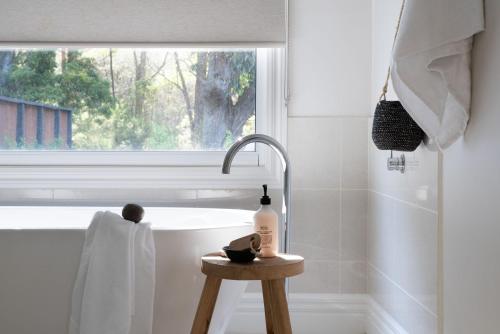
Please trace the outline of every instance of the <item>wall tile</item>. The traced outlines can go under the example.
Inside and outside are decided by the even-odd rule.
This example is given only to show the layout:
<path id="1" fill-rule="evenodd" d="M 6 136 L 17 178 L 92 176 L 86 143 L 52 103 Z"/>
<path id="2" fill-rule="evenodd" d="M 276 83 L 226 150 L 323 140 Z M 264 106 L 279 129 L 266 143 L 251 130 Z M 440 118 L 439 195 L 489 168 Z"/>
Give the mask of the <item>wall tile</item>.
<path id="1" fill-rule="evenodd" d="M 340 291 L 339 273 L 340 273 L 339 263 L 335 261 L 323 261 L 307 260 L 305 263 L 305 270 L 303 274 L 290 278 L 290 291 L 293 293 L 339 293 Z"/>
<path id="2" fill-rule="evenodd" d="M 305 273 L 292 280 L 291 286 L 292 292 L 318 293 L 339 293 L 340 268 L 339 264 L 340 204 L 341 198 L 339 190 L 294 190 L 294 210 L 294 227 L 292 231 L 292 251 L 305 257 Z"/>
<path id="3" fill-rule="evenodd" d="M 337 118 L 290 118 L 288 121 L 288 151 L 290 156 L 292 167 L 292 187 L 296 189 L 299 188 L 340 188 L 341 184 L 341 120 Z"/>
<path id="4" fill-rule="evenodd" d="M 374 300 L 378 302 L 385 310 L 391 314 L 408 333 L 417 334 L 433 334 L 437 333 L 437 317 L 433 314 L 429 312 L 424 308 L 409 295 L 400 289 L 383 275 L 372 267 L 368 265 L 368 291 Z"/>
<path id="5" fill-rule="evenodd" d="M 310 0 L 306 1 L 292 0 L 290 4 L 290 66 L 291 88 L 290 115 L 295 116 L 340 115 L 367 115 L 369 106 L 370 82 L 370 60 L 369 56 L 371 44 L 370 37 L 370 9 L 371 5 L 369 0 L 354 1 L 346 0 L 335 1 L 327 0 Z"/>
<path id="6" fill-rule="evenodd" d="M 327 247 L 323 247 L 309 243 L 303 242 L 295 242 L 292 237 L 292 241 L 290 246 L 292 254 L 298 254 L 304 257 L 307 261 L 311 260 L 318 261 L 329 261 L 333 260 L 338 261 L 340 258 L 340 254 L 339 249 L 332 249 L 332 245 L 328 245 Z"/>
<path id="7" fill-rule="evenodd" d="M 368 118 L 360 117 L 356 118 L 343 118 L 341 127 L 342 135 L 342 188 L 366 189 L 368 185 L 368 135 L 367 128 Z"/>
<path id="8" fill-rule="evenodd" d="M 437 314 L 437 260 L 438 256 L 437 249 L 437 229 L 438 219 L 436 213 L 407 204 L 376 193 L 369 194 L 368 242 L 368 258 L 369 264 L 386 275 L 432 313 Z"/>
<path id="9" fill-rule="evenodd" d="M 437 307 L 436 303 L 437 299 L 437 265 L 438 251 L 437 253 L 438 218 L 436 214 L 431 212 L 414 207 L 399 202 L 395 203 L 394 224 L 394 238 L 393 242 L 396 246 L 397 250 L 397 271 L 394 277 L 390 277 L 416 299 L 434 313 L 437 314 Z"/>
<path id="10" fill-rule="evenodd" d="M 367 190 L 355 190 L 349 191 L 343 190 L 342 195 L 341 242 L 341 261 L 366 261 L 366 243 L 367 197 Z"/>
<path id="11" fill-rule="evenodd" d="M 342 261 L 340 264 L 341 277 L 340 286 L 340 292 L 346 294 L 363 294 L 367 292 L 366 285 L 366 261 Z"/>
<path id="12" fill-rule="evenodd" d="M 394 209 L 394 203 L 392 199 L 373 192 L 368 193 L 368 208 L 367 231 L 367 258 L 369 262 L 383 272 L 391 277 L 395 275 L 395 271 L 397 267 L 396 260 L 397 249 L 393 243 L 394 237 L 393 233 Z"/>
<path id="13" fill-rule="evenodd" d="M 294 206 L 293 210 L 294 220 L 294 227 L 291 232 L 292 233 L 291 242 L 306 244 L 316 247 L 338 251 L 339 247 L 340 207 L 340 192 L 335 190 L 294 190 Z M 338 261 L 338 257 L 330 260 Z"/>
<path id="14" fill-rule="evenodd" d="M 257 184 L 255 185 L 260 187 L 253 189 L 223 190 L 197 190 L 197 196 L 196 203 L 191 204 L 194 206 L 204 207 L 245 209 L 248 210 L 257 210 L 260 206 L 260 199 L 263 195 L 263 189 Z M 283 191 L 282 193 L 282 189 L 268 189 L 268 195 L 272 198 L 271 206 L 279 215 L 281 214 Z"/>
<path id="15" fill-rule="evenodd" d="M 430 151 L 422 144 L 415 152 L 404 152 L 407 168 L 405 174 L 395 171 L 387 171 L 387 159 L 390 155 L 390 151 L 379 151 L 369 139 L 369 188 L 375 191 L 386 194 L 395 198 L 412 203 L 430 210 L 437 211 L 437 199 L 438 153 Z M 399 156 L 402 152 L 395 152 L 394 155 Z"/>

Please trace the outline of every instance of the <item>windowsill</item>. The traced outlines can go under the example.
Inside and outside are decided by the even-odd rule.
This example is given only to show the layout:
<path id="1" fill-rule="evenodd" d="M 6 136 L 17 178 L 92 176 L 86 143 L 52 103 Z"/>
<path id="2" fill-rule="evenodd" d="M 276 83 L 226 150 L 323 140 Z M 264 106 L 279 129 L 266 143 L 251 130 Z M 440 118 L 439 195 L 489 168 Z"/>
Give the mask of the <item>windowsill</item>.
<path id="1" fill-rule="evenodd" d="M 60 189 L 96 189 L 100 188 L 123 189 L 154 189 L 163 188 L 186 189 L 238 189 L 253 188 L 259 184 L 267 183 L 271 186 L 277 186 L 281 183 L 278 173 L 265 166 L 236 166 L 231 169 L 231 175 L 222 175 L 220 166 L 196 167 L 140 166 L 128 167 L 122 166 L 118 167 L 114 166 L 1 166 L 0 171 L 0 180 L 1 188 Z"/>
<path id="2" fill-rule="evenodd" d="M 225 156 L 226 152 L 220 151 L 39 151 L 31 150 L 21 151 L 17 150 L 15 151 L 0 151 L 0 166 L 87 166 L 97 167 L 102 166 L 137 167 L 143 166 L 152 167 L 197 167 L 220 166 Z M 258 166 L 259 162 L 259 156 L 258 152 L 252 151 L 243 151 L 238 153 L 234 160 L 234 165 L 239 166 Z"/>

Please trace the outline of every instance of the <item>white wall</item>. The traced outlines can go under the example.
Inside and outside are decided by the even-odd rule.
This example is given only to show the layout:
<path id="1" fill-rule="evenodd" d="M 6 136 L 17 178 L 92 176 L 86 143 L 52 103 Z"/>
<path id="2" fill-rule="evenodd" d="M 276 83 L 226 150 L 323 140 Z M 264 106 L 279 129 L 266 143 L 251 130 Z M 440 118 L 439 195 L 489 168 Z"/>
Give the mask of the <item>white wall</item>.
<path id="1" fill-rule="evenodd" d="M 452 146 L 443 156 L 443 210 L 444 282 L 444 334 L 496 333 L 500 332 L 500 206 L 498 202 L 500 195 L 500 157 L 498 150 L 500 139 L 500 97 L 499 93 L 500 71 L 500 23 L 498 19 L 500 12 L 500 2 L 496 0 L 485 0 L 486 30 L 475 38 L 473 56 L 473 91 L 470 121 L 464 139 Z"/>
<path id="2" fill-rule="evenodd" d="M 295 228 L 293 232 L 291 248 L 293 252 L 303 255 L 307 261 L 305 274 L 291 280 L 291 292 L 326 293 L 362 293 L 366 291 L 365 272 L 365 235 L 367 180 L 367 135 L 366 130 L 369 112 L 370 68 L 370 0 L 290 0 L 290 84 L 291 98 L 289 106 L 288 133 L 288 146 L 293 168 L 293 195 Z"/>
<path id="3" fill-rule="evenodd" d="M 437 190 L 438 160 L 437 154 L 421 146 L 414 152 L 405 154 L 409 167 L 405 174 L 394 171 L 387 171 L 386 162 L 389 152 L 377 150 L 369 137 L 369 166 L 368 233 L 368 291 L 372 298 L 381 306 L 409 333 L 433 334 L 437 332 L 438 237 Z M 372 108 L 372 113 L 378 98 L 387 72 L 395 27 L 401 4 L 400 0 L 372 1 Z M 390 87 L 388 99 L 396 99 Z"/>

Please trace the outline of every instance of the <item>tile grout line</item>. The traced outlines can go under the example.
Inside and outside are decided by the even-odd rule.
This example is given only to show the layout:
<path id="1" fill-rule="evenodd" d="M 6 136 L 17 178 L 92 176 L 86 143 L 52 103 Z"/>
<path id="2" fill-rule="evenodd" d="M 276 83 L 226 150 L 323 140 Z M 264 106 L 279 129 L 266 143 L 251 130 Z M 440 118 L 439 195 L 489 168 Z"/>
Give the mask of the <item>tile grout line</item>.
<path id="1" fill-rule="evenodd" d="M 366 130 L 368 134 L 367 139 L 367 146 L 366 150 L 367 158 L 367 188 L 365 193 L 366 199 L 366 206 L 365 229 L 365 262 L 364 266 L 365 272 L 365 286 L 366 292 L 371 298 L 371 294 L 369 290 L 369 283 L 368 268 L 369 256 L 370 252 L 369 237 L 371 223 L 372 212 L 371 208 L 372 206 L 370 193 L 371 189 L 372 181 L 372 175 L 371 171 L 372 161 L 371 153 L 372 149 L 371 136 L 371 131 L 372 127 L 369 121 L 373 122 L 371 117 L 369 117 L 367 122 L 367 126 Z"/>
<path id="2" fill-rule="evenodd" d="M 344 188 L 340 186 L 341 187 L 294 187 L 295 190 L 310 191 L 367 191 L 372 190 L 367 187 L 363 187 L 355 188 L 357 187 L 349 188 Z"/>
<path id="3" fill-rule="evenodd" d="M 400 285 L 388 276 L 388 275 L 378 268 L 373 264 L 371 262 L 367 261 L 367 265 L 370 267 L 385 279 L 391 283 L 393 285 L 400 290 L 409 298 L 419 306 L 426 312 L 437 319 L 437 315 L 425 305 L 417 299 L 407 291 Z"/>
<path id="4" fill-rule="evenodd" d="M 373 189 L 366 189 L 371 192 L 395 201 L 412 207 L 415 208 L 423 210 L 437 215 L 438 211 L 427 208 L 419 205 L 393 196 Z"/>
<path id="5" fill-rule="evenodd" d="M 344 170 L 344 125 L 342 121 L 340 123 L 341 126 L 340 131 L 340 157 L 339 161 L 340 165 L 340 178 L 339 182 L 340 186 L 340 194 L 339 198 L 340 202 L 339 209 L 339 253 L 338 251 L 339 256 L 338 277 L 338 289 L 339 293 L 342 293 L 342 259 L 343 255 L 342 246 L 343 212 L 343 202 Z"/>
<path id="6" fill-rule="evenodd" d="M 337 119 L 368 119 L 372 117 L 373 116 L 367 115 L 363 115 L 359 114 L 361 115 L 288 115 L 288 119 L 292 118 L 293 119 L 303 118 L 312 119 L 318 118 Z"/>

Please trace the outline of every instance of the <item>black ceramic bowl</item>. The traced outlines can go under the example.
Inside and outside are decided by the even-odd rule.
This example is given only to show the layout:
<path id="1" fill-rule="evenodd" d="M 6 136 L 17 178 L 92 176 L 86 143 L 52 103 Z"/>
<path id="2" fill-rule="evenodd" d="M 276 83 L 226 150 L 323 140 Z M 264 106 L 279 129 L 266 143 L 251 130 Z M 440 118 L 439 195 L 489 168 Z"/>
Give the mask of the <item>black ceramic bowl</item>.
<path id="1" fill-rule="evenodd" d="M 249 248 L 242 250 L 233 250 L 229 249 L 229 246 L 224 246 L 223 249 L 229 259 L 234 262 L 243 263 L 250 262 L 254 260 L 256 256 L 252 251 L 250 248 Z"/>

